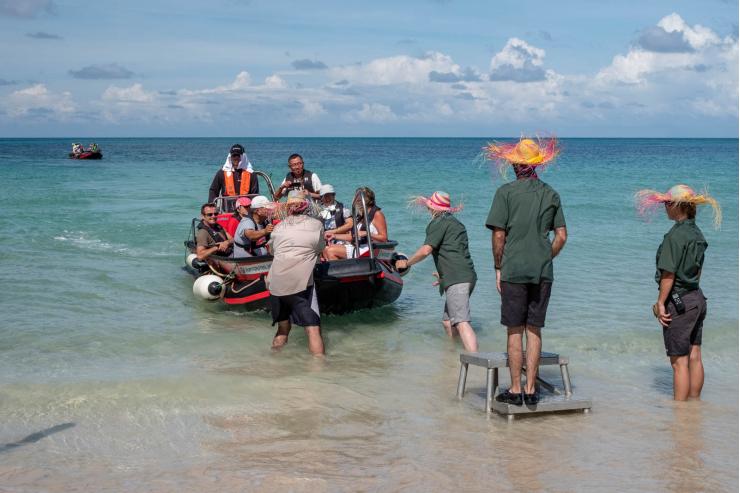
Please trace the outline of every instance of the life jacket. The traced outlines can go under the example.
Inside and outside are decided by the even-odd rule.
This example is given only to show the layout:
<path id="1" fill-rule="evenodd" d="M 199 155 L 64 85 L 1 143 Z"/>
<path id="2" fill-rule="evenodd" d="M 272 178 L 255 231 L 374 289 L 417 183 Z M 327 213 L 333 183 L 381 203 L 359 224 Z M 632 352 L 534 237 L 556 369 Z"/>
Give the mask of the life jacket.
<path id="1" fill-rule="evenodd" d="M 242 240 L 246 238 L 242 236 L 238 238 L 235 235 L 234 241 L 239 247 L 244 249 L 249 255 L 255 256 L 257 249 L 265 247 L 270 238 L 271 234 L 268 234 L 256 240 L 251 240 L 247 239 L 247 243 L 242 243 L 236 240 Z M 268 223 L 266 219 L 262 224 L 255 221 L 253 215 L 249 217 L 255 226 L 255 230 L 258 231 L 264 230 Z"/>
<path id="2" fill-rule="evenodd" d="M 202 229 L 206 231 L 214 242 L 215 243 L 219 243 L 228 239 L 227 235 L 224 229 L 221 225 L 217 224 L 212 228 L 206 224 L 201 220 L 197 226 L 197 229 Z M 231 247 L 223 254 L 226 256 L 230 255 L 231 251 Z"/>
<path id="3" fill-rule="evenodd" d="M 342 203 L 337 201 L 335 204 L 334 218 L 335 220 L 335 227 L 338 228 L 345 224 L 344 214 L 343 216 L 344 207 Z"/>
<path id="4" fill-rule="evenodd" d="M 313 173 L 311 171 L 304 169 L 302 177 L 297 178 L 293 176 L 292 172 L 288 172 L 286 176 L 285 181 L 292 183 L 298 183 L 300 184 L 299 188 L 305 189 L 312 193 L 318 193 L 318 191 L 314 189 L 313 185 L 312 180 Z"/>
<path id="5" fill-rule="evenodd" d="M 367 224 L 371 225 L 375 215 L 381 208 L 373 206 L 368 209 L 368 219 Z M 358 220 L 357 231 L 364 231 L 365 227 L 365 220 L 359 221 L 356 217 L 355 220 Z M 363 237 L 359 239 L 359 244 L 362 245 L 369 243 L 368 242 L 369 231 L 367 236 Z M 355 228 L 352 228 L 352 236 L 354 242 L 355 234 Z"/>
<path id="6" fill-rule="evenodd" d="M 240 186 L 239 195 L 245 195 L 249 194 L 251 182 L 251 172 L 244 170 L 236 170 L 241 171 L 240 180 Z M 234 183 L 234 172 L 224 171 L 224 188 L 227 196 L 233 196 L 237 195 Z"/>

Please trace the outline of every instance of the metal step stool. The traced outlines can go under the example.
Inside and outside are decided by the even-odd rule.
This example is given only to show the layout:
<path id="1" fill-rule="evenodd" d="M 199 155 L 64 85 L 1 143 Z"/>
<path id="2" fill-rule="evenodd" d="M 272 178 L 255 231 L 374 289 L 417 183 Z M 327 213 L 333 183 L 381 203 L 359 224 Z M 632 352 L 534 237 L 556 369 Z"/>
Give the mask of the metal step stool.
<path id="1" fill-rule="evenodd" d="M 486 414 L 490 415 L 492 409 L 508 416 L 509 420 L 513 419 L 516 414 L 573 410 L 582 410 L 587 413 L 591 406 L 591 400 L 586 398 L 574 398 L 567 366 L 569 362 L 567 358 L 554 353 L 540 352 L 540 366 L 551 365 L 559 365 L 563 382 L 564 394 L 555 387 L 538 376 L 537 379 L 541 386 L 553 394 L 553 396 L 545 396 L 535 407 L 521 406 L 515 406 L 494 401 L 494 397 L 499 393 L 498 376 L 498 369 L 508 367 L 508 354 L 503 352 L 479 353 L 464 352 L 459 355 L 461 364 L 457 390 L 457 397 L 462 400 L 465 390 L 468 368 L 469 364 L 486 368 Z M 526 352 L 524 352 L 522 361 L 526 361 Z"/>

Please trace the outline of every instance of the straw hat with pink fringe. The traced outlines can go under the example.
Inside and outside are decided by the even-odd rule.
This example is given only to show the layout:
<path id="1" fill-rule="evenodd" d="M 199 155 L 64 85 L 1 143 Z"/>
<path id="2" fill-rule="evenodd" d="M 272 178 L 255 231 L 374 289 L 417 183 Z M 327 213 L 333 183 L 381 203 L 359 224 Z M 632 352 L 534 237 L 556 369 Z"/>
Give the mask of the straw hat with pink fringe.
<path id="1" fill-rule="evenodd" d="M 708 195 L 706 191 L 700 194 L 696 192 L 688 186 L 683 184 L 672 186 L 666 193 L 661 193 L 657 191 L 646 189 L 638 191 L 635 195 L 636 205 L 639 215 L 646 216 L 655 211 L 658 206 L 665 203 L 702 205 L 709 204 L 712 206 L 714 214 L 713 221 L 715 228 L 719 228 L 722 218 L 721 208 L 716 200 Z"/>
<path id="2" fill-rule="evenodd" d="M 451 206 L 451 201 L 448 193 L 441 191 L 436 191 L 429 197 L 420 196 L 412 198 L 411 203 L 413 205 L 423 206 L 434 212 L 441 212 L 454 213 L 459 212 L 463 208 L 461 204 L 455 207 Z"/>
<path id="3" fill-rule="evenodd" d="M 501 174 L 505 175 L 510 165 L 534 167 L 542 167 L 553 161 L 561 151 L 556 137 L 531 139 L 523 137 L 518 142 L 514 143 L 502 143 L 494 142 L 489 144 L 483 148 L 483 153 L 487 159 L 495 163 L 498 167 Z"/>

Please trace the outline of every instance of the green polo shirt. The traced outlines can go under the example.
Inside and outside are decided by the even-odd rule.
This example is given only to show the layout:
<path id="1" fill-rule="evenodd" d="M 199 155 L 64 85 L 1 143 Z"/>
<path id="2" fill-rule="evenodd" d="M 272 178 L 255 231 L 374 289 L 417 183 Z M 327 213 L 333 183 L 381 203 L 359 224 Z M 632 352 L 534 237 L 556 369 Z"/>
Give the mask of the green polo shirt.
<path id="1" fill-rule="evenodd" d="M 436 268 L 440 278 L 440 295 L 450 286 L 459 283 L 468 283 L 475 284 L 477 278 L 469 251 L 468 236 L 464 225 L 452 214 L 444 213 L 432 219 L 426 229 L 426 237 L 424 243 L 432 248 L 432 253 Z"/>
<path id="2" fill-rule="evenodd" d="M 532 283 L 537 284 L 543 281 L 553 281 L 552 252 L 549 232 L 561 227 L 566 227 L 559 195 L 553 188 L 538 179 L 519 179 L 503 185 L 496 191 L 486 224 L 489 229 L 500 228 L 506 230 L 506 239 L 501 268 L 501 280 L 514 283 Z"/>
<path id="3" fill-rule="evenodd" d="M 708 245 L 701 231 L 692 218 L 681 221 L 677 221 L 664 237 L 663 241 L 657 250 L 656 259 L 656 272 L 655 276 L 656 282 L 660 283 L 661 270 L 675 274 L 674 289 L 679 295 L 699 288 L 700 273 L 703 265 L 705 251 Z"/>

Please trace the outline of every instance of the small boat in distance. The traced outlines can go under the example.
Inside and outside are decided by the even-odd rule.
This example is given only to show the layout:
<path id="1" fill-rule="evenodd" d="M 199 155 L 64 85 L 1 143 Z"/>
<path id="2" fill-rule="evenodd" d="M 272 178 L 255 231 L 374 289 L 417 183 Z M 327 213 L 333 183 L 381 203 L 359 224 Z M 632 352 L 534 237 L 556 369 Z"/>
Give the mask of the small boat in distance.
<path id="1" fill-rule="evenodd" d="M 69 153 L 68 155 L 70 159 L 91 159 L 96 160 L 102 159 L 103 155 L 102 152 L 98 151 L 97 152 L 85 151 L 85 152 L 78 154 L 73 153 Z"/>
<path id="2" fill-rule="evenodd" d="M 319 262 L 314 269 L 314 280 L 321 313 L 342 314 L 366 308 L 377 307 L 392 303 L 400 296 L 403 286 L 402 273 L 395 268 L 396 261 L 407 257 L 395 252 L 396 241 L 380 243 L 368 238 L 369 251 L 360 257 Z M 194 295 L 203 299 L 213 301 L 219 300 L 230 305 L 240 305 L 249 310 L 269 310 L 269 291 L 264 282 L 272 262 L 272 255 L 239 258 L 211 255 L 205 260 L 199 260 L 196 255 L 195 236 L 200 219 L 194 218 L 191 222 L 191 229 L 188 239 L 184 242 L 186 249 L 185 269 L 196 278 L 193 288 Z M 215 201 L 220 221 L 228 219 L 238 196 L 218 197 Z M 367 218 L 364 193 L 359 188 L 353 201 L 352 217 L 359 218 L 357 203 L 364 212 L 362 218 Z M 261 171 L 254 171 L 255 175 L 263 177 L 267 183 L 270 193 L 274 195 L 274 189 L 269 177 Z M 360 248 L 358 243 L 354 251 L 359 252 Z M 369 230 L 369 224 L 365 224 L 365 231 Z M 355 231 L 355 239 L 360 236 Z"/>
<path id="3" fill-rule="evenodd" d="M 70 159 L 102 159 L 103 155 L 101 150 L 96 143 L 92 143 L 87 150 L 79 143 L 74 143 L 72 146 L 72 151 L 68 155 Z"/>

